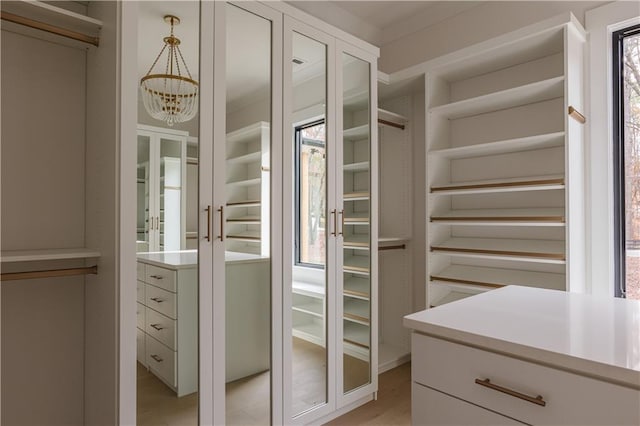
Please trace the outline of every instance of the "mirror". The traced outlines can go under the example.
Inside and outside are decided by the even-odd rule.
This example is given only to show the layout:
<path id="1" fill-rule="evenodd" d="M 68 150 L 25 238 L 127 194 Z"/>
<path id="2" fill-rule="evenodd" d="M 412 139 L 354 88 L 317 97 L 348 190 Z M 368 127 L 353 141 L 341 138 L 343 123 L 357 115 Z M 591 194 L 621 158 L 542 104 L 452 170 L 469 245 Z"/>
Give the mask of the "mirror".
<path id="1" fill-rule="evenodd" d="M 197 260 L 198 158 L 198 115 L 183 122 L 172 123 L 152 117 L 143 89 L 138 88 L 137 175 L 137 234 L 137 425 L 198 425 L 198 265 Z M 166 56 L 158 56 L 171 29 L 166 16 L 177 16 L 181 21 L 174 20 L 174 36 L 180 39 L 179 49 L 192 78 L 198 81 L 199 59 L 199 1 L 146 1 L 138 3 L 138 78 L 146 77 L 156 58 L 166 63 Z M 193 98 L 187 97 L 167 97 L 164 111 L 183 109 Z"/>
<path id="2" fill-rule="evenodd" d="M 262 425 L 271 423 L 271 249 L 270 244 L 271 190 L 271 51 L 272 25 L 270 21 L 237 6 L 226 3 L 226 163 L 225 252 L 226 264 L 226 425 Z"/>
<path id="3" fill-rule="evenodd" d="M 369 63 L 344 53 L 341 57 L 343 80 L 343 209 L 341 213 L 343 226 L 343 389 L 346 393 L 371 382 L 370 372 L 371 355 L 370 350 L 371 336 L 370 311 L 371 313 L 370 248 L 372 244 L 370 230 L 370 109 L 370 67 Z"/>
<path id="4" fill-rule="evenodd" d="M 292 312 L 292 363 L 291 367 L 292 411 L 295 416 L 327 403 L 327 241 L 328 237 L 327 204 L 327 152 L 326 141 L 327 45 L 295 32 L 292 40 L 293 48 L 293 91 L 292 95 L 293 115 L 291 124 L 294 137 L 289 143 L 294 144 L 294 170 L 295 194 L 293 210 L 295 214 L 295 225 L 294 234 L 296 239 L 291 288 Z"/>

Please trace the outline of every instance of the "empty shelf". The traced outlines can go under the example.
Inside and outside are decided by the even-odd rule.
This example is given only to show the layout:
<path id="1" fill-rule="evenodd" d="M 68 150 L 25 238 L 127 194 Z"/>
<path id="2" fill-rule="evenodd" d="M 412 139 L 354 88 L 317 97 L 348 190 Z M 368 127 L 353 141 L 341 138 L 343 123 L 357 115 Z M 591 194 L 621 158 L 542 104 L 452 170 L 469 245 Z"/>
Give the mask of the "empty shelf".
<path id="1" fill-rule="evenodd" d="M 455 183 L 438 186 L 433 186 L 429 189 L 432 195 L 448 195 L 485 193 L 546 190 L 556 190 L 565 188 L 563 177 L 552 176 L 554 177 L 522 178 L 493 180 L 459 183 Z"/>
<path id="2" fill-rule="evenodd" d="M 370 216 L 368 212 L 357 212 L 355 213 L 345 212 L 344 223 L 346 225 L 368 225 L 370 221 Z"/>
<path id="3" fill-rule="evenodd" d="M 235 157 L 229 158 L 226 160 L 227 164 L 244 164 L 258 162 L 260 161 L 262 153 L 259 151 L 258 151 Z"/>
<path id="4" fill-rule="evenodd" d="M 303 313 L 311 315 L 322 318 L 324 316 L 323 311 L 323 307 L 321 303 L 314 303 L 310 302 L 308 303 L 298 304 L 294 304 L 292 307 L 293 310 Z"/>
<path id="5" fill-rule="evenodd" d="M 256 207 L 261 205 L 261 204 L 260 200 L 249 200 L 247 201 L 243 201 L 229 202 L 225 205 L 228 207 Z"/>
<path id="6" fill-rule="evenodd" d="M 226 139 L 227 143 L 240 143 L 254 141 L 258 139 L 263 131 L 269 131 L 269 123 L 265 122 L 259 122 L 240 129 L 227 134 Z"/>
<path id="7" fill-rule="evenodd" d="M 557 147 L 564 146 L 565 132 L 550 133 L 499 141 L 432 151 L 428 154 L 431 158 L 444 159 L 457 159 L 510 153 Z"/>
<path id="8" fill-rule="evenodd" d="M 227 218 L 227 222 L 233 224 L 260 224 L 261 220 L 260 216 L 246 216 L 242 217 L 232 218 Z"/>
<path id="9" fill-rule="evenodd" d="M 324 298 L 325 290 L 325 285 L 323 284 L 306 282 L 296 281 L 292 281 L 292 292 L 296 294 L 300 294 L 312 297 L 319 298 Z"/>
<path id="10" fill-rule="evenodd" d="M 369 249 L 370 242 L 369 239 L 370 239 L 368 234 L 363 235 L 359 235 L 355 234 L 356 235 L 348 235 L 344 236 L 343 248 L 348 249 Z"/>
<path id="11" fill-rule="evenodd" d="M 564 208 L 551 208 L 547 209 L 535 208 L 531 209 L 513 209 L 457 210 L 448 212 L 441 215 L 433 215 L 429 218 L 432 223 L 448 225 L 468 225 L 491 226 L 565 226 Z"/>
<path id="12" fill-rule="evenodd" d="M 226 183 L 227 187 L 239 187 L 257 185 L 261 183 L 261 178 L 254 178 L 250 179 L 247 179 L 238 181 L 230 182 Z"/>
<path id="13" fill-rule="evenodd" d="M 403 129 L 404 129 L 404 124 L 408 123 L 408 119 L 402 115 L 393 112 L 378 108 L 378 122 L 381 124 L 386 124 Z"/>
<path id="14" fill-rule="evenodd" d="M 343 268 L 345 272 L 349 273 L 364 274 L 369 275 L 369 256 L 345 256 L 344 261 Z"/>
<path id="15" fill-rule="evenodd" d="M 370 348 L 370 331 L 368 326 L 364 326 L 359 324 L 348 321 L 343 321 L 343 340 L 352 344 L 365 348 Z"/>
<path id="16" fill-rule="evenodd" d="M 368 138 L 369 134 L 369 124 L 363 125 L 347 129 L 344 129 L 343 134 L 343 139 L 352 141 L 357 140 Z"/>
<path id="17" fill-rule="evenodd" d="M 343 315 L 345 320 L 353 321 L 359 323 L 363 325 L 369 325 L 370 311 L 369 302 L 364 300 L 349 298 L 344 298 L 344 308 Z"/>
<path id="18" fill-rule="evenodd" d="M 430 277 L 431 282 L 440 282 L 453 285 L 468 285 L 494 288 L 507 285 L 515 285 L 548 289 L 562 290 L 566 290 L 566 278 L 564 274 L 544 272 L 483 267 L 453 264 Z"/>
<path id="19" fill-rule="evenodd" d="M 364 278 L 351 277 L 344 280 L 343 291 L 344 294 L 351 297 L 360 298 L 364 300 L 368 300 L 370 292 L 370 283 L 368 279 Z"/>
<path id="20" fill-rule="evenodd" d="M 506 239 L 464 238 L 453 238 L 442 243 L 430 246 L 430 251 L 455 256 L 491 258 L 498 259 L 530 261 L 533 262 L 565 264 L 565 242 L 553 240 L 540 240 L 534 239 L 528 240 Z"/>
<path id="21" fill-rule="evenodd" d="M 352 193 L 345 193 L 343 196 L 344 201 L 354 201 L 369 200 L 369 196 L 370 196 L 369 192 L 354 192 Z"/>
<path id="22" fill-rule="evenodd" d="M 260 242 L 261 238 L 259 233 L 245 232 L 241 232 L 243 233 L 234 234 L 230 234 L 225 237 L 230 240 L 250 242 Z"/>
<path id="23" fill-rule="evenodd" d="M 367 161 L 368 162 L 363 162 L 344 164 L 342 169 L 346 172 L 355 172 L 368 171 L 369 169 L 369 162 Z"/>
<path id="24" fill-rule="evenodd" d="M 63 249 L 26 250 L 2 251 L 0 255 L 0 259 L 2 263 L 4 263 L 38 261 L 61 260 L 97 258 L 101 256 L 100 252 L 86 248 L 67 248 Z"/>
<path id="25" fill-rule="evenodd" d="M 429 110 L 430 113 L 445 117 L 449 119 L 456 119 L 499 110 L 543 101 L 561 97 L 564 90 L 564 77 L 561 76 L 489 94 L 443 105 L 434 107 Z"/>
<path id="26" fill-rule="evenodd" d="M 297 324 L 293 324 L 293 335 L 296 337 L 301 338 L 305 340 L 316 342 L 320 344 L 324 342 L 324 330 L 321 322 L 307 322 L 309 323 Z"/>

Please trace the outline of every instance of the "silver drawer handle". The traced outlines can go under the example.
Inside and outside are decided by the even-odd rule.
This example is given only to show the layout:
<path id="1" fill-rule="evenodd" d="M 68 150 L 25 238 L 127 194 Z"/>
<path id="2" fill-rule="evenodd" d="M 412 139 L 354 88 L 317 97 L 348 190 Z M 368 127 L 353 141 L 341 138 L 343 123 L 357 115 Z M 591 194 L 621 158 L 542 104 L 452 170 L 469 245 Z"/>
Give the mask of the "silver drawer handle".
<path id="1" fill-rule="evenodd" d="M 546 403 L 541 395 L 534 397 L 494 384 L 490 382 L 490 379 L 475 379 L 475 383 L 480 385 L 506 394 L 541 406 L 546 406 Z"/>
<path id="2" fill-rule="evenodd" d="M 165 300 L 164 299 L 157 297 L 153 297 L 149 299 L 157 303 L 161 303 Z"/>
<path id="3" fill-rule="evenodd" d="M 150 324 L 151 327 L 159 331 L 163 330 L 164 328 L 165 327 L 160 327 L 159 324 Z"/>
<path id="4" fill-rule="evenodd" d="M 149 356 L 154 360 L 159 363 L 162 362 L 163 362 L 163 360 L 160 356 L 153 354 Z"/>
<path id="5" fill-rule="evenodd" d="M 162 280 L 163 278 L 163 276 L 155 275 L 150 275 L 150 278 L 153 278 L 158 280 Z"/>

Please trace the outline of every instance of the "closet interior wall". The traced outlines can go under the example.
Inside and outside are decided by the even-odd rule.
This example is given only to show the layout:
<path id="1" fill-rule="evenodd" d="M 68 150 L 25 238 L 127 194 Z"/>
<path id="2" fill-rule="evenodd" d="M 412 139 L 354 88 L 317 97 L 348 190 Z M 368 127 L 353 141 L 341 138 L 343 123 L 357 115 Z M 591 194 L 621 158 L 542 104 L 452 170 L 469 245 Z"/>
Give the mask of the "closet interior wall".
<path id="1" fill-rule="evenodd" d="M 2 273 L 79 268 L 97 265 L 99 275 L 87 275 L 2 281 L 2 361 L 2 424 L 116 424 L 116 337 L 117 287 L 115 250 L 117 192 L 116 81 L 116 26 L 117 2 L 99 2 L 85 5 L 73 4 L 74 12 L 101 20 L 104 24 L 99 47 L 89 47 L 33 29 L 23 30 L 2 20 L 2 98 L 1 195 Z M 43 260 L 11 261 L 11 257 L 24 250 L 44 250 Z M 61 250 L 76 250 L 75 259 L 51 259 Z M 91 248 L 91 256 L 78 255 L 86 246 Z M 68 18 L 68 13 L 58 11 L 49 16 Z M 3 11 L 13 2 L 3 2 Z"/>

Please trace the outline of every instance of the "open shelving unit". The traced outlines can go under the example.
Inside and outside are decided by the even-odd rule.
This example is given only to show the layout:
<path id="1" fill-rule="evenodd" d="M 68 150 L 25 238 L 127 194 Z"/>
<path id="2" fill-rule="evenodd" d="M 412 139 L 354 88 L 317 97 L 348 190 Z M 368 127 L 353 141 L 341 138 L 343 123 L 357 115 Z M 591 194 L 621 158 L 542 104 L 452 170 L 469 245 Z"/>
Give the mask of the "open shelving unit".
<path id="1" fill-rule="evenodd" d="M 269 235 L 270 135 L 269 123 L 263 122 L 258 122 L 227 134 L 226 140 L 227 148 L 226 169 L 227 179 L 226 183 L 227 195 L 225 229 L 227 251 L 263 255 L 269 255 Z"/>
<path id="2" fill-rule="evenodd" d="M 582 110 L 582 67 L 585 32 L 571 14 L 566 19 L 550 21 L 547 27 L 538 26 L 534 33 L 500 42 L 482 44 L 482 49 L 473 47 L 446 56 L 427 73 L 427 151 L 428 277 L 427 306 L 433 307 L 506 285 L 519 285 L 581 292 L 584 283 L 583 140 L 583 125 L 568 115 L 570 107 Z"/>

